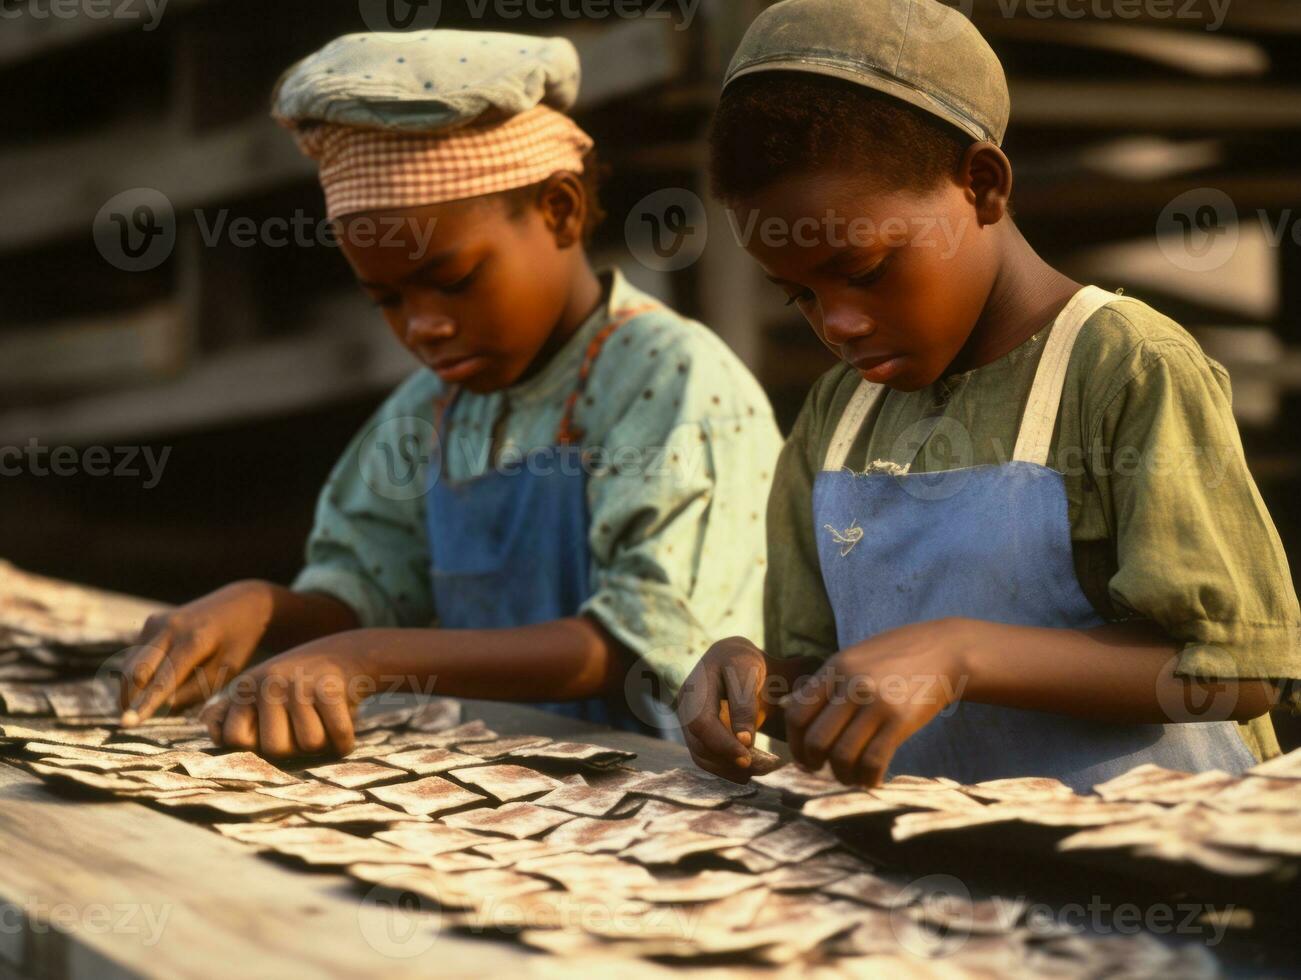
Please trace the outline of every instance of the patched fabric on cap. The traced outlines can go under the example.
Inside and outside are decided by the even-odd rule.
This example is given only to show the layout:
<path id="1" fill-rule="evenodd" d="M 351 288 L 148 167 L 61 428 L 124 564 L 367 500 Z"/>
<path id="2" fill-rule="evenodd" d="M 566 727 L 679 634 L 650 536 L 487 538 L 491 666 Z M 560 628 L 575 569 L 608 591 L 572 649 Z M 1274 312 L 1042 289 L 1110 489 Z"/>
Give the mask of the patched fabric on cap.
<path id="1" fill-rule="evenodd" d="M 504 33 L 446 30 L 343 35 L 294 65 L 281 76 L 274 91 L 272 114 L 287 126 L 313 121 L 425 133 L 447 131 L 471 123 L 505 120 L 542 104 L 564 111 L 573 105 L 581 83 L 577 49 L 565 38 L 543 38 Z"/>
<path id="2" fill-rule="evenodd" d="M 960 11 L 936 0 L 783 0 L 760 13 L 748 29 L 725 75 L 724 88 L 738 78 L 760 72 L 795 71 L 832 76 L 894 96 L 949 122 L 975 139 L 1002 144 L 1010 114 L 1010 99 L 1002 64 L 976 27 Z"/>
<path id="3" fill-rule="evenodd" d="M 562 111 L 573 104 L 581 81 L 577 52 L 568 40 L 500 33 L 442 30 L 344 35 L 284 73 L 273 96 L 273 117 L 293 132 L 303 152 L 318 162 L 329 218 L 362 211 L 415 207 L 495 193 L 535 184 L 560 171 L 581 173 L 593 140 Z"/>
<path id="4" fill-rule="evenodd" d="M 541 105 L 502 123 L 463 127 L 444 135 L 386 131 L 333 124 L 319 125 L 299 134 L 299 146 L 320 163 L 319 178 L 326 196 L 327 214 L 331 219 L 356 212 L 415 207 L 480 196 L 528 186 L 561 171 L 583 172 L 583 158 L 594 142 L 568 116 Z"/>

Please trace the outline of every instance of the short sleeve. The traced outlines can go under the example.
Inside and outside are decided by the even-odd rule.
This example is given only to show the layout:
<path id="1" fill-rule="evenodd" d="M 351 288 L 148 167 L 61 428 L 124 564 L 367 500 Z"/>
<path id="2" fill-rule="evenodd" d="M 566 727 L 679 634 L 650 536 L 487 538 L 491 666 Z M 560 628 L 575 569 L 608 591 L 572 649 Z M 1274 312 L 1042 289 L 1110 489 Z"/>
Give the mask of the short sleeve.
<path id="1" fill-rule="evenodd" d="M 1293 680 L 1301 675 L 1301 615 L 1282 542 L 1250 473 L 1231 408 L 1228 373 L 1191 343 L 1147 340 L 1140 345 L 1126 377 L 1103 406 L 1090 440 L 1089 470 L 1103 492 L 1116 546 L 1117 569 L 1108 588 L 1118 607 L 1155 622 L 1182 645 L 1177 673 L 1185 676 Z"/>
<path id="2" fill-rule="evenodd" d="M 363 627 L 429 627 L 434 616 L 428 566 L 425 521 L 427 467 L 433 445 L 432 406 L 425 372 L 420 372 L 397 390 L 359 430 L 336 463 L 318 499 L 313 527 L 306 548 L 306 564 L 291 586 L 297 591 L 329 593 L 354 609 Z"/>
<path id="3" fill-rule="evenodd" d="M 591 518 L 589 541 L 594 573 L 593 594 L 582 608 L 655 672 L 672 698 L 709 645 L 731 634 L 762 638 L 762 583 L 767 563 L 764 516 L 767 493 L 781 439 L 765 394 L 735 356 L 715 337 L 673 340 L 645 326 L 629 335 L 630 345 L 621 351 L 620 383 L 629 397 L 595 449 L 588 489 Z M 640 365 L 634 385 L 630 385 L 630 364 Z"/>
<path id="4" fill-rule="evenodd" d="M 810 656 L 825 660 L 838 650 L 834 615 L 823 581 L 812 521 L 812 489 L 823 447 L 822 420 L 835 374 L 821 380 L 810 392 L 778 460 L 768 507 L 768 549 L 773 558 L 766 577 L 764 606 L 767 652 L 774 657 L 789 658 Z"/>

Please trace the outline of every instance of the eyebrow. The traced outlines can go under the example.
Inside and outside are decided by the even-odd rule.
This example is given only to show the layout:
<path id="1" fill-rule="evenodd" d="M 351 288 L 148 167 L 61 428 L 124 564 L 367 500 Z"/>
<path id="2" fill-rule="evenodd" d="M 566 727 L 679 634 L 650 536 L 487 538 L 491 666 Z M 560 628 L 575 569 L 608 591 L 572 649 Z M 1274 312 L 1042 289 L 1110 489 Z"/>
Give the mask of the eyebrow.
<path id="1" fill-rule="evenodd" d="M 399 285 L 405 284 L 429 271 L 448 263 L 459 254 L 458 249 L 452 249 L 436 255 L 419 267 L 403 276 L 398 282 Z M 363 288 L 372 289 L 381 289 L 390 288 L 388 283 L 378 283 L 359 279 L 359 283 Z"/>
<path id="2" fill-rule="evenodd" d="M 879 246 L 876 248 L 868 247 L 864 249 L 847 250 L 837 252 L 820 263 L 812 270 L 816 274 L 824 274 L 834 271 L 837 266 L 848 263 L 854 259 L 858 258 L 862 252 L 874 253 L 882 249 L 889 252 L 889 246 Z M 764 274 L 767 280 L 778 286 L 789 285 L 798 285 L 790 281 L 768 274 Z"/>

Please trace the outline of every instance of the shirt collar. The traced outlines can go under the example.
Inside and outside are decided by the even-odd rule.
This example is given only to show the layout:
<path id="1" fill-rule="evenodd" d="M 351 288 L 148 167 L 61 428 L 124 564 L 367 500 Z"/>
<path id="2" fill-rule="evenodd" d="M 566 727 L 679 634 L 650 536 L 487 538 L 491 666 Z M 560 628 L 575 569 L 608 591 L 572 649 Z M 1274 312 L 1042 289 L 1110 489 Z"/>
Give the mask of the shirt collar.
<path id="1" fill-rule="evenodd" d="M 632 299 L 634 291 L 617 266 L 598 270 L 597 275 L 602 287 L 602 300 L 597 307 L 540 370 L 527 380 L 503 390 L 502 394 L 513 404 L 546 400 L 572 391 L 586 353 L 593 339 L 610 322 L 611 312 L 627 306 Z"/>

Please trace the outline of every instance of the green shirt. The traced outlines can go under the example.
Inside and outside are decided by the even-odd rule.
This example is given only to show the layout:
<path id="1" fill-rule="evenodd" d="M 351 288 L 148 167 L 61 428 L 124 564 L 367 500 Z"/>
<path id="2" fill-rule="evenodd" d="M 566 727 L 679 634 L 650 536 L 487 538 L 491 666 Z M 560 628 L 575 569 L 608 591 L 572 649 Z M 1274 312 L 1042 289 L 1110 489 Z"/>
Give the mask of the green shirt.
<path id="1" fill-rule="evenodd" d="M 763 505 L 782 441 L 767 398 L 755 379 L 720 338 L 704 326 L 659 305 L 623 323 L 601 350 L 574 415 L 586 449 L 599 449 L 586 470 L 593 594 L 579 611 L 595 618 L 654 670 L 672 695 L 709 644 L 731 634 L 761 635 L 766 546 Z M 363 626 L 429 627 L 438 621 L 431 594 L 424 473 L 406 472 L 402 446 L 427 447 L 434 436 L 435 402 L 447 396 L 446 387 L 433 372 L 421 368 L 397 389 L 348 445 L 320 496 L 304 567 L 293 588 L 331 593 L 355 609 Z M 461 481 L 483 474 L 492 463 L 495 436 L 496 465 L 504 471 L 526 465 L 530 448 L 554 446 L 566 400 L 576 385 L 589 344 L 609 321 L 609 311 L 654 303 L 615 271 L 602 274 L 607 300 L 536 374 L 507 390 L 481 395 L 463 391 L 448 414 L 439 478 Z"/>
<path id="2" fill-rule="evenodd" d="M 1101 617 L 1113 622 L 1138 617 L 1156 622 L 1182 646 L 1177 672 L 1188 676 L 1291 679 L 1301 676 L 1301 615 L 1282 543 L 1247 467 L 1232 411 L 1229 376 L 1180 325 L 1138 300 L 1125 296 L 1097 311 L 1083 326 L 1072 352 L 1047 465 L 1064 473 L 1075 570 L 1083 592 Z M 828 657 L 837 650 L 835 620 L 823 586 L 811 513 L 811 489 L 842 411 L 861 380 L 854 368 L 840 364 L 815 383 L 779 460 L 768 513 L 769 547 L 773 560 L 766 582 L 765 613 L 767 643 L 774 655 Z M 983 367 L 950 375 L 917 392 L 889 390 L 853 445 L 845 465 L 859 471 L 878 460 L 905 465 L 918 421 L 936 413 L 946 418 L 936 431 L 970 436 L 928 440 L 910 465 L 913 473 L 1011 461 L 1022 414 L 1051 323 L 1010 352 Z M 1261 758 L 1280 751 L 1268 715 L 1242 725 L 1243 736 Z M 1297 708 L 1297 684 L 1289 684 L 1288 703 Z"/>

